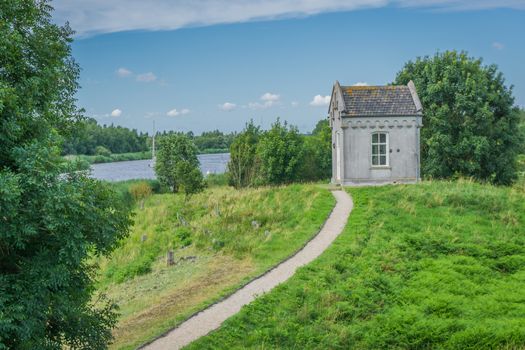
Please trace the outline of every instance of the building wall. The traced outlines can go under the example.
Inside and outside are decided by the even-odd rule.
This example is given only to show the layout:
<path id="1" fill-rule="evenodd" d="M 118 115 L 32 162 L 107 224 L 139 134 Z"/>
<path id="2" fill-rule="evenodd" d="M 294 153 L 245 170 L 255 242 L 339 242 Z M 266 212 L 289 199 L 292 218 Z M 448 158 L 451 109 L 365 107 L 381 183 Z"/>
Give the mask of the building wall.
<path id="1" fill-rule="evenodd" d="M 334 124 L 333 133 L 334 140 L 337 132 L 343 132 L 341 148 L 342 156 L 341 168 L 342 178 L 340 182 L 335 178 L 337 163 L 335 157 L 337 150 L 333 148 L 333 163 L 334 175 L 332 180 L 334 183 L 341 182 L 345 184 L 358 184 L 392 182 L 416 182 L 419 177 L 419 134 L 422 123 L 422 118 L 413 116 L 408 117 L 400 116 L 387 117 L 342 117 L 339 125 Z M 389 142 L 388 146 L 389 162 L 388 166 L 373 167 L 371 157 L 372 148 L 371 143 L 372 134 L 376 132 L 384 132 L 388 134 Z"/>
<path id="2" fill-rule="evenodd" d="M 343 144 L 344 138 L 342 127 L 343 120 L 341 117 L 341 111 L 345 109 L 343 98 L 338 90 L 339 89 L 333 89 L 330 108 L 329 109 L 329 117 L 330 125 L 332 128 L 332 183 L 336 183 L 340 181 L 336 178 L 337 172 L 337 151 L 335 147 L 337 143 L 337 133 L 341 133 L 340 139 Z M 344 155 L 341 153 L 341 164 L 344 168 Z M 341 175 L 344 176 L 343 171 L 341 168 Z M 345 150 L 341 149 L 341 152 Z"/>

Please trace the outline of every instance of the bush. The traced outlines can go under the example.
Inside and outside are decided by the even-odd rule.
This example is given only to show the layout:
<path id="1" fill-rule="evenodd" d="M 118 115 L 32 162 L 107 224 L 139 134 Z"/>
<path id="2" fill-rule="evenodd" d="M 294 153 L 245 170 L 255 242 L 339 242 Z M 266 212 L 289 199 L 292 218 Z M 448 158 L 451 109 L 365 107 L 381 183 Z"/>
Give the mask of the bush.
<path id="1" fill-rule="evenodd" d="M 144 181 L 138 183 L 131 185 L 129 191 L 133 197 L 136 202 L 137 200 L 140 204 L 140 208 L 143 209 L 144 207 L 144 200 L 152 194 L 152 189 L 148 183 Z"/>
<path id="2" fill-rule="evenodd" d="M 106 157 L 110 157 L 111 155 L 111 151 L 105 147 L 103 146 L 97 146 L 95 150 L 95 155 L 98 155 Z"/>

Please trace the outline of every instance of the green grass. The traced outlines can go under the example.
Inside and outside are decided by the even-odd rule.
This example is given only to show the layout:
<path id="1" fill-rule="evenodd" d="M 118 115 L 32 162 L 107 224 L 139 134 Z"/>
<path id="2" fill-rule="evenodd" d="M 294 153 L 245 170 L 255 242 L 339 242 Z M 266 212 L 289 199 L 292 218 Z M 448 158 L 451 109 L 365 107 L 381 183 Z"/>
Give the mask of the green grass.
<path id="1" fill-rule="evenodd" d="M 69 155 L 65 156 L 66 160 L 75 160 L 86 163 L 90 164 L 99 163 L 104 163 L 122 161 L 140 160 L 151 159 L 151 151 L 144 151 L 142 152 L 132 152 L 128 153 L 112 154 L 108 156 L 100 155 Z"/>
<path id="2" fill-rule="evenodd" d="M 518 156 L 518 179 L 517 183 L 521 185 L 525 186 L 525 154 L 522 154 Z"/>
<path id="3" fill-rule="evenodd" d="M 524 349 L 525 345 L 525 193 L 524 187 L 500 188 L 463 181 L 453 182 L 426 182 L 416 185 L 348 189 L 354 198 L 355 206 L 345 231 L 321 257 L 301 270 L 287 282 L 242 309 L 239 314 L 231 318 L 217 331 L 191 344 L 188 349 L 473 349 Z"/>
<path id="4" fill-rule="evenodd" d="M 251 189 L 238 191 L 224 186 L 212 187 L 186 201 L 183 195 L 163 194 L 153 195 L 147 199 L 143 210 L 137 209 L 132 233 L 110 257 L 99 261 L 100 268 L 98 290 L 106 294 L 120 306 L 121 317 L 114 333 L 115 341 L 111 348 L 131 349 L 175 326 L 190 315 L 231 292 L 251 278 L 265 271 L 297 250 L 318 231 L 336 202 L 330 192 L 315 185 L 291 185 L 282 187 Z M 167 268 L 165 261 L 166 251 L 174 249 L 176 264 Z M 125 191 L 133 181 L 115 185 L 118 191 Z"/>

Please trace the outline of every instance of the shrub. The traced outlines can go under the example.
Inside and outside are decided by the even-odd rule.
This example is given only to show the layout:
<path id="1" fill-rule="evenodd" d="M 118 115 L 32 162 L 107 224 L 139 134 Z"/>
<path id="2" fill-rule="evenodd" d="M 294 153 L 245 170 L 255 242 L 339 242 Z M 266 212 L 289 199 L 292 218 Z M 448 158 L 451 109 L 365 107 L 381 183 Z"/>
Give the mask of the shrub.
<path id="1" fill-rule="evenodd" d="M 105 147 L 103 146 L 97 146 L 95 150 L 95 155 L 98 155 L 106 157 L 110 157 L 111 155 L 111 151 Z"/>
<path id="2" fill-rule="evenodd" d="M 144 207 L 144 200 L 152 194 L 152 188 L 147 182 L 143 181 L 135 184 L 131 185 L 129 191 L 134 199 L 134 200 L 139 202 L 140 204 L 140 208 L 143 209 Z"/>

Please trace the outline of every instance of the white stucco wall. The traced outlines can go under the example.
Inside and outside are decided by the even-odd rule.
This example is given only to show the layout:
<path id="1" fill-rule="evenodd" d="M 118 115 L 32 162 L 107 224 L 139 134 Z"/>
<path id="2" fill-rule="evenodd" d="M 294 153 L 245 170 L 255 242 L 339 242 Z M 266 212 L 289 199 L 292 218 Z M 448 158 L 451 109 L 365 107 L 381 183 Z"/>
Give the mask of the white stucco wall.
<path id="1" fill-rule="evenodd" d="M 419 178 L 419 134 L 422 123 L 422 116 L 389 116 L 387 117 L 342 117 L 333 126 L 333 143 L 337 145 L 335 138 L 337 133 L 342 133 L 342 141 L 339 146 L 342 158 L 339 164 L 341 172 L 341 180 L 336 178 L 338 163 L 336 157 L 337 149 L 333 147 L 333 176 L 332 180 L 334 183 L 353 184 L 381 183 L 390 182 L 416 182 Z M 371 154 L 372 150 L 371 143 L 372 134 L 376 132 L 383 132 L 388 134 L 389 143 L 388 148 L 389 162 L 388 166 L 376 167 L 372 166 Z"/>

